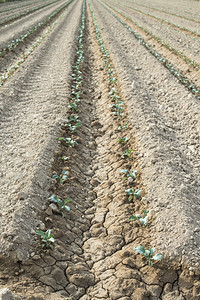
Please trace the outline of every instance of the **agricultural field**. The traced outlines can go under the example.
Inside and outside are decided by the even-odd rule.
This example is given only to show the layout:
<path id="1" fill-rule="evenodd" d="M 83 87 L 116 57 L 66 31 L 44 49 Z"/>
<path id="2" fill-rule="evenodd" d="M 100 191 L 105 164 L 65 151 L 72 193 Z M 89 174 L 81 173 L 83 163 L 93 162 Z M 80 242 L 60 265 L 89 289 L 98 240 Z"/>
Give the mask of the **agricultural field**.
<path id="1" fill-rule="evenodd" d="M 96 300 L 100 299 L 143 300 L 200 300 L 200 118 L 200 2 L 191 0 L 171 1 L 151 0 L 51 0 L 37 1 L 29 0 L 1 3 L 0 8 L 0 184 L 1 189 L 0 218 L 0 299 L 5 300 Z"/>

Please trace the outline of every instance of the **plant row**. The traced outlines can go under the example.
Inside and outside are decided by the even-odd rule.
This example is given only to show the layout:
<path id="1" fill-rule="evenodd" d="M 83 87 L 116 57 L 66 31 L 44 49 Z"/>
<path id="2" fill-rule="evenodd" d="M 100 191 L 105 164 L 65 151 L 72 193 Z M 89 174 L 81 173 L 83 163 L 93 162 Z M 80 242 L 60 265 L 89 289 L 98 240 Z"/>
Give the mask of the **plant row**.
<path id="1" fill-rule="evenodd" d="M 60 1 L 61 0 L 57 0 L 55 1 L 41 5 L 30 9 L 28 9 L 24 11 L 11 16 L 9 16 L 5 18 L 0 21 L 0 26 L 5 25 L 8 23 L 11 23 L 9 22 L 14 21 L 23 17 L 27 15 L 43 8 Z"/>
<path id="2" fill-rule="evenodd" d="M 9 6 L 9 4 L 12 4 L 12 6 L 9 8 L 3 9 L 5 10 L 0 10 L 0 14 L 5 12 L 13 10 L 27 6 L 29 6 L 33 4 L 35 4 L 41 1 L 34 2 L 36 1 L 34 1 L 32 2 L 26 3 L 21 5 L 17 5 L 13 7 L 13 4 L 13 3 L 9 2 L 7 2 L 7 6 Z"/>
<path id="3" fill-rule="evenodd" d="M 106 48 L 104 43 L 101 37 L 100 31 L 93 11 L 91 5 L 90 0 L 88 0 L 89 6 L 91 13 L 97 41 L 99 45 L 102 56 L 102 59 L 105 71 L 107 75 L 108 82 L 109 92 L 111 103 L 110 107 L 113 114 L 118 121 L 120 125 L 117 130 L 122 134 L 122 132 L 127 130 L 128 126 L 123 120 L 124 116 L 124 112 L 123 107 L 124 103 L 121 99 L 119 90 L 118 89 L 118 84 L 115 69 L 113 65 L 110 57 L 109 52 Z M 141 254 L 148 260 L 148 265 L 152 266 L 154 260 L 162 260 L 162 255 L 158 253 L 156 255 L 154 248 L 145 249 L 144 246 L 138 245 L 140 246 L 134 247 L 135 251 Z M 122 157 L 127 160 L 130 160 L 131 152 L 135 150 L 127 148 L 126 147 L 130 138 L 126 136 L 124 136 L 118 139 L 118 143 L 122 144 L 123 150 Z M 142 214 L 138 214 L 129 217 L 129 221 L 138 221 L 141 225 L 145 227 L 148 223 L 149 219 L 147 215 L 149 211 L 143 209 Z M 128 186 L 132 185 L 133 186 L 136 179 L 137 170 L 133 170 L 121 169 L 120 172 L 125 175 L 124 180 L 126 180 Z M 129 201 L 141 200 L 141 189 L 136 189 L 132 187 L 125 190 L 125 194 L 127 195 Z"/>
<path id="4" fill-rule="evenodd" d="M 144 46 L 157 60 L 169 70 L 171 74 L 173 74 L 178 80 L 181 84 L 182 84 L 198 98 L 196 99 L 200 99 L 200 91 L 193 82 L 192 82 L 179 70 L 174 67 L 174 65 L 164 58 L 154 49 L 153 49 L 151 45 L 147 42 L 135 31 L 119 17 L 105 5 L 101 2 L 97 0 L 103 7 L 121 23 L 128 31 L 132 33 L 136 39 L 140 42 L 140 44 Z"/>
<path id="5" fill-rule="evenodd" d="M 84 35 L 85 23 L 85 0 L 82 7 L 82 12 L 81 23 L 78 38 L 78 42 L 75 62 L 73 66 L 72 81 L 72 86 L 71 99 L 68 105 L 69 113 L 68 121 L 67 119 L 64 123 L 64 126 L 66 134 L 66 137 L 60 137 L 59 142 L 63 145 L 65 150 L 67 147 L 67 152 L 78 145 L 78 142 L 74 139 L 74 134 L 78 129 L 82 125 L 79 117 L 77 114 L 79 110 L 78 107 L 81 101 L 82 85 L 83 81 L 82 68 L 84 60 L 83 39 Z M 63 217 L 65 217 L 65 212 L 70 212 L 70 207 L 68 204 L 74 201 L 70 198 L 63 199 L 59 196 L 54 194 L 47 199 L 51 202 L 56 206 L 59 214 Z M 46 249 L 50 248 L 53 249 L 53 245 L 55 241 L 55 237 L 50 228 L 45 232 L 41 230 L 36 230 L 36 234 L 41 236 L 42 244 L 42 248 Z M 64 165 L 58 175 L 55 171 L 52 177 L 53 182 L 59 187 L 59 185 L 63 185 L 67 183 L 70 177 L 70 171 L 65 169 Z M 63 163 L 68 160 L 68 156 L 61 156 L 57 159 Z"/>
<path id="6" fill-rule="evenodd" d="M 182 31 L 188 36 L 199 42 L 200 40 L 199 41 L 200 34 L 198 32 L 190 30 L 188 28 L 180 26 L 180 25 L 173 23 L 167 20 L 151 14 L 141 10 L 134 7 L 129 6 L 124 4 L 120 4 L 120 5 L 132 10 L 133 10 L 142 14 L 150 17 L 156 20 L 166 24 L 172 27 Z M 199 38 L 194 38 L 190 35 L 191 34 L 197 37 Z M 186 32 L 190 33 L 190 34 L 186 34 Z"/>
<path id="7" fill-rule="evenodd" d="M 33 53 L 34 49 L 38 47 L 41 43 L 47 36 L 48 34 L 52 32 L 54 28 L 61 20 L 66 14 L 70 7 L 69 5 L 66 10 L 60 16 L 51 26 L 37 41 L 33 43 L 31 47 L 22 55 L 21 59 L 9 68 L 6 70 L 8 71 L 1 75 L 0 80 L 0 87 L 2 86 L 7 79 L 13 75 L 15 71 L 19 68 L 21 64 L 23 64 L 26 59 Z M 67 3 L 69 4 L 73 1 L 71 0 Z"/>
<path id="8" fill-rule="evenodd" d="M 187 17 L 173 12 L 174 13 L 163 10 L 150 6 L 139 3 L 140 4 L 128 1 L 129 3 L 134 4 L 141 6 L 142 6 L 149 9 L 149 8 L 155 11 L 163 12 L 163 13 L 174 16 L 188 20 L 193 22 L 200 23 L 200 21 L 196 20 L 197 19 Z"/>
<path id="9" fill-rule="evenodd" d="M 55 11 L 48 16 L 43 22 L 39 22 L 34 28 L 30 29 L 27 33 L 22 36 L 21 37 L 14 40 L 7 46 L 3 48 L 0 52 L 0 56 L 4 56 L 7 52 L 11 51 L 15 48 L 21 43 L 23 42 L 34 33 L 38 31 L 38 30 L 42 28 L 46 25 L 58 14 L 67 6 L 74 0 L 70 0 L 65 3 L 65 4 L 60 7 Z"/>
<path id="10" fill-rule="evenodd" d="M 185 62 L 193 67 L 199 71 L 200 69 L 200 65 L 196 62 L 193 60 L 192 60 L 185 55 L 180 51 L 172 47 L 169 43 L 165 42 L 162 38 L 158 37 L 152 33 L 152 32 L 140 25 L 129 16 L 128 16 L 121 11 L 115 8 L 104 1 L 101 1 L 104 3 L 112 9 L 114 10 L 124 17 L 128 20 L 130 21 L 139 28 L 143 30 L 145 33 L 149 35 L 154 39 L 160 44 L 169 50 L 173 53 L 175 54 L 185 61 Z"/>

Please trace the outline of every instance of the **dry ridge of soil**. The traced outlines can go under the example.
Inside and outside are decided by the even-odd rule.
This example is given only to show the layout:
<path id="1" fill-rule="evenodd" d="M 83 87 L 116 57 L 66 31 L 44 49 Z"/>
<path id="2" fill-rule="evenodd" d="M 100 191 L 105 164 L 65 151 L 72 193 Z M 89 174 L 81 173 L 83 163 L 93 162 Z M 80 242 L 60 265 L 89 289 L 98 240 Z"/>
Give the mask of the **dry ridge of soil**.
<path id="1" fill-rule="evenodd" d="M 91 15 L 87 6 L 85 35 L 84 39 L 85 61 L 83 68 L 83 88 L 79 115 L 83 125 L 73 137 L 80 143 L 76 148 L 67 148 L 57 142 L 60 136 L 68 136 L 65 125 L 69 115 L 66 106 L 70 98 L 71 68 L 74 58 L 77 31 L 80 21 L 82 1 L 77 1 L 51 35 L 15 75 L 6 84 L 0 91 L 2 148 L 0 152 L 2 165 L 0 183 L 2 188 L 0 252 L 1 252 L 0 283 L 2 287 L 7 287 L 18 295 L 14 299 L 57 299 L 86 300 L 105 299 L 138 300 L 155 299 L 174 300 L 188 299 L 196 300 L 200 298 L 199 265 L 199 228 L 200 220 L 198 210 L 200 157 L 199 156 L 199 102 L 186 90 L 139 44 L 134 40 L 133 36 L 96 1 L 91 2 L 104 40 L 117 71 L 120 83 L 118 87 L 122 98 L 127 104 L 125 115 L 121 121 L 115 118 L 109 108 L 110 102 L 109 95 L 110 89 L 95 36 Z M 140 200 L 129 202 L 124 191 L 129 187 L 119 170 L 124 168 L 138 170 L 137 179 L 134 183 L 134 188 L 142 188 L 144 197 Z M 133 247 L 140 244 L 154 247 L 164 255 L 164 259 L 150 268 L 142 257 L 134 252 Z M 34 232 L 37 226 L 43 230 L 51 228 L 56 237 L 55 249 L 42 252 Z M 72 197 L 71 211 L 62 218 L 58 211 L 50 206 L 47 200 L 51 194 L 56 194 L 63 198 Z M 125 148 L 117 142 L 121 135 L 118 129 L 120 122 L 128 123 L 128 130 L 123 133 L 131 138 L 126 147 L 137 150 L 130 161 L 124 160 L 121 155 Z M 129 216 L 149 208 L 151 219 L 149 226 L 145 229 L 137 224 L 129 222 Z M 60 174 L 63 169 L 69 171 L 69 181 L 63 186 L 51 180 L 53 173 Z M 58 157 L 64 155 L 69 158 L 65 163 L 58 161 Z"/>

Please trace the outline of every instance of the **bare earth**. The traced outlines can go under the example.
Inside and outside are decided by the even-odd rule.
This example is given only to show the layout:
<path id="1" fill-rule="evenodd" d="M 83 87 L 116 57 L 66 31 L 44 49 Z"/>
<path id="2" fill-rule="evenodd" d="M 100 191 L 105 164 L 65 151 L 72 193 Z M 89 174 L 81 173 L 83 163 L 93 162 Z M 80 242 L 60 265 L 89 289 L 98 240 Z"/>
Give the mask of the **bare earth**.
<path id="1" fill-rule="evenodd" d="M 99 299 L 144 300 L 148 299 L 179 300 L 196 300 L 200 298 L 200 211 L 199 206 L 200 182 L 200 100 L 174 77 L 111 13 L 112 11 L 137 32 L 186 76 L 200 88 L 199 71 L 176 55 L 158 45 L 116 10 L 121 10 L 143 26 L 153 30 L 174 47 L 180 47 L 185 56 L 189 55 L 199 63 L 199 41 L 166 24 L 125 7 L 127 5 L 150 13 L 185 27 L 189 30 L 193 29 L 192 21 L 182 17 L 192 18 L 199 22 L 196 12 L 200 3 L 186 0 L 165 2 L 160 0 L 139 2 L 135 1 L 121 1 L 110 0 L 103 2 L 92 0 L 91 4 L 104 44 L 109 52 L 112 65 L 116 72 L 117 88 L 124 105 L 124 115 L 120 120 L 110 110 L 112 85 L 108 81 L 108 72 L 104 67 L 89 5 L 86 0 L 86 15 L 83 41 L 84 61 L 81 71 L 82 76 L 81 101 L 75 115 L 79 115 L 82 125 L 73 134 L 66 126 L 72 113 L 67 106 L 73 97 L 73 65 L 77 58 L 77 39 L 81 22 L 83 0 L 74 0 L 66 13 L 51 32 L 0 89 L 0 184 L 1 188 L 0 217 L 0 289 L 9 288 L 14 300 L 40 300 L 44 299 L 93 300 Z M 1 45 L 7 45 L 12 36 L 17 37 L 54 11 L 66 1 L 60 1 L 15 22 L 0 31 Z M 33 40 L 25 41 L 21 47 L 6 54 L 1 60 L 1 76 L 9 65 L 19 60 L 24 51 L 49 28 L 50 24 L 34 35 Z M 163 259 L 150 267 L 143 256 L 135 252 L 133 248 L 140 245 L 155 248 L 157 253 L 162 253 Z M 51 229 L 56 238 L 54 249 L 42 250 L 39 237 L 35 233 L 36 229 L 46 230 Z M 74 201 L 69 204 L 71 209 L 62 216 L 58 210 L 47 198 L 54 194 L 62 198 L 70 198 Z M 143 209 L 149 209 L 149 224 L 145 227 L 140 226 L 138 221 L 129 221 L 129 216 L 141 213 Z M 120 169 L 137 170 L 136 180 L 132 184 L 124 180 Z M 142 190 L 142 198 L 129 201 L 125 191 L 131 187 Z M 53 174 L 60 174 L 64 171 L 69 171 L 69 179 L 64 185 L 52 179 Z M 78 141 L 77 147 L 69 148 L 59 141 L 60 137 L 70 137 Z M 127 149 L 134 149 L 129 159 L 124 159 L 122 153 Z M 129 139 L 126 145 L 121 144 L 118 140 L 126 135 Z M 0 11 L 9 8 L 11 3 L 0 5 Z M 119 126 L 127 123 L 127 129 L 120 131 Z M 199 25 L 194 21 L 194 30 L 198 31 Z M 66 161 L 57 158 L 67 156 Z M 23 2 L 17 2 L 18 7 Z"/>

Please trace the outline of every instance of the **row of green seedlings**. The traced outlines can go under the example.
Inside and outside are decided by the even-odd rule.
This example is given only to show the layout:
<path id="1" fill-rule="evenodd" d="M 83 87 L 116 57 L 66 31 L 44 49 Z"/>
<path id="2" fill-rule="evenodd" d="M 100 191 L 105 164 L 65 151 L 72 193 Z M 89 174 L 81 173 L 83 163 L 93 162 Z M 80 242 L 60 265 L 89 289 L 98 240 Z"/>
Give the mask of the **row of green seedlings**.
<path id="1" fill-rule="evenodd" d="M 21 43 L 22 43 L 29 37 L 34 33 L 38 31 L 38 30 L 42 28 L 47 24 L 57 15 L 67 6 L 74 0 L 70 0 L 63 5 L 57 9 L 46 18 L 43 22 L 39 22 L 35 27 L 31 29 L 25 34 L 19 38 L 18 38 L 14 40 L 7 46 L 2 49 L 1 49 L 0 53 L 0 57 L 5 55 L 6 53 L 11 51 L 15 48 Z"/>
<path id="2" fill-rule="evenodd" d="M 197 38 L 191 37 L 191 34 L 196 35 L 194 36 L 200 37 L 200 34 L 198 32 L 190 30 L 188 28 L 180 26 L 180 25 L 173 23 L 167 20 L 151 14 L 141 10 L 134 7 L 129 6 L 124 4 L 118 3 L 118 1 L 116 2 L 119 4 L 121 5 L 119 6 L 123 6 L 129 9 L 133 10 L 142 14 L 150 17 L 158 21 L 161 21 L 161 23 L 164 23 L 172 27 L 178 32 L 181 30 L 182 31 L 184 31 L 185 35 L 188 36 L 193 39 L 199 42 L 200 42 L 200 40 Z M 175 27 L 179 30 L 177 30 L 173 27 Z M 189 35 L 186 32 L 190 33 Z"/>
<path id="3" fill-rule="evenodd" d="M 0 10 L 0 14 L 11 10 L 13 11 L 13 10 L 27 6 L 29 6 L 33 4 L 35 4 L 41 1 L 34 2 L 36 1 L 32 1 L 30 4 L 30 2 L 22 5 L 16 5 L 13 7 L 13 3 L 8 2 L 6 3 L 6 7 L 9 6 L 10 3 L 12 6 L 9 8 L 3 9 L 5 10 Z"/>
<path id="4" fill-rule="evenodd" d="M 62 19 L 66 14 L 70 8 L 72 4 L 67 7 L 67 8 L 60 16 L 50 27 L 44 34 L 40 36 L 40 37 L 36 42 L 32 43 L 31 47 L 22 55 L 21 59 L 9 68 L 6 70 L 8 71 L 1 75 L 0 80 L 0 87 L 4 84 L 7 79 L 13 75 L 16 70 L 20 67 L 20 65 L 24 63 L 25 61 L 41 43 L 53 30 L 55 27 Z M 68 4 L 69 4 L 74 0 L 70 0 L 69 2 L 68 0 Z"/>
<path id="5" fill-rule="evenodd" d="M 197 99 L 200 99 L 200 91 L 193 82 L 190 81 L 187 77 L 183 75 L 183 73 L 174 67 L 172 63 L 171 63 L 166 59 L 161 56 L 157 51 L 153 49 L 149 43 L 147 42 L 135 31 L 120 18 L 112 11 L 106 6 L 101 2 L 97 0 L 102 6 L 120 22 L 126 29 L 134 35 L 134 36 L 140 43 L 142 45 L 161 63 L 164 67 L 168 69 L 173 76 L 178 79 L 178 81 L 182 84 L 190 91 L 195 95 Z"/>
<path id="6" fill-rule="evenodd" d="M 142 6 L 149 9 L 149 8 L 155 11 L 163 12 L 163 13 L 174 16 L 185 19 L 191 21 L 198 23 L 200 23 L 200 21 L 197 20 L 193 18 L 189 18 L 189 17 L 178 14 L 177 15 L 174 11 L 173 13 L 171 12 L 170 12 L 163 10 L 147 5 L 146 5 L 139 3 L 139 4 L 135 2 L 132 2 L 128 1 L 128 3 L 135 4 L 141 6 Z"/>
<path id="7" fill-rule="evenodd" d="M 114 10 L 131 22 L 136 26 L 141 29 L 147 34 L 149 35 L 154 39 L 160 44 L 178 56 L 182 59 L 188 64 L 195 68 L 195 69 L 199 71 L 200 69 L 200 65 L 196 62 L 185 55 L 181 51 L 174 48 L 168 43 L 163 40 L 162 38 L 158 37 L 152 33 L 152 32 L 140 25 L 129 16 L 126 15 L 126 14 L 110 5 L 107 2 L 103 1 L 102 2 L 104 3 L 112 9 Z"/>
<path id="8" fill-rule="evenodd" d="M 65 125 L 68 133 L 69 131 L 72 135 L 81 125 L 80 116 L 73 114 L 79 112 L 78 106 L 81 101 L 80 97 L 82 90 L 82 85 L 83 79 L 81 70 L 84 60 L 83 40 L 85 25 L 85 0 L 82 7 L 82 14 L 80 30 L 79 37 L 78 35 L 77 58 L 75 64 L 73 65 L 72 84 L 72 97 L 71 101 L 68 106 L 70 112 L 69 121 Z M 40 236 L 42 241 L 42 248 L 45 249 L 51 248 L 52 250 L 55 242 L 55 237 L 50 228 L 45 232 L 41 230 L 36 230 L 36 234 Z M 63 200 L 57 195 L 52 195 L 49 197 L 49 201 L 57 205 L 58 210 L 59 210 L 62 217 L 66 216 L 64 213 L 70 211 L 70 207 L 68 204 L 69 202 L 73 202 L 73 200 L 69 198 Z M 64 184 L 68 181 L 69 177 L 69 171 L 64 170 L 59 174 L 54 174 L 51 179 L 55 180 L 58 184 Z M 73 148 L 77 146 L 78 142 L 70 137 L 64 138 L 66 137 L 60 137 L 59 140 L 65 147 L 69 148 Z M 57 158 L 64 162 L 64 161 L 68 160 L 68 157 L 64 156 Z"/>
<path id="9" fill-rule="evenodd" d="M 6 25 L 6 24 L 11 22 L 12 21 L 16 21 L 16 20 L 21 18 L 36 11 L 48 6 L 57 2 L 61 0 L 57 0 L 55 1 L 41 5 L 30 9 L 26 9 L 25 11 L 9 16 L 5 18 L 0 21 L 0 25 Z"/>
<path id="10" fill-rule="evenodd" d="M 94 13 L 91 6 L 90 0 L 88 0 L 89 6 L 92 16 L 93 23 L 95 28 L 96 37 L 102 54 L 102 58 L 103 64 L 107 74 L 108 81 L 109 87 L 111 91 L 109 95 L 111 99 L 111 103 L 110 107 L 113 114 L 117 117 L 120 122 L 120 126 L 118 128 L 119 131 L 122 132 L 128 128 L 128 125 L 121 122 L 124 114 L 123 109 L 124 102 L 121 99 L 119 91 L 117 88 L 118 83 L 117 82 L 116 72 L 112 64 L 108 50 L 107 50 L 101 37 L 100 31 L 98 27 Z M 162 255 L 158 253 L 156 255 L 154 248 L 145 249 L 144 246 L 139 245 L 138 247 L 134 247 L 135 251 L 143 255 L 148 261 L 148 265 L 151 266 L 153 265 L 153 261 L 162 259 Z M 141 225 L 146 226 L 149 220 L 147 214 L 150 211 L 146 210 L 143 210 L 143 215 L 137 214 L 134 216 L 130 216 L 129 219 L 131 221 L 138 220 Z M 141 191 L 143 190 L 139 189 L 130 188 L 124 191 L 128 196 L 129 201 L 136 199 L 141 199 Z M 135 181 L 136 177 L 137 170 L 129 171 L 125 169 L 122 169 L 119 171 L 125 175 L 124 179 L 128 181 L 129 184 Z M 133 149 L 128 148 L 121 154 L 124 159 L 130 160 Z M 124 146 L 126 146 L 129 140 L 129 137 L 124 136 L 117 141 Z"/>

